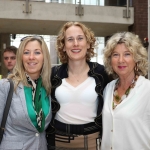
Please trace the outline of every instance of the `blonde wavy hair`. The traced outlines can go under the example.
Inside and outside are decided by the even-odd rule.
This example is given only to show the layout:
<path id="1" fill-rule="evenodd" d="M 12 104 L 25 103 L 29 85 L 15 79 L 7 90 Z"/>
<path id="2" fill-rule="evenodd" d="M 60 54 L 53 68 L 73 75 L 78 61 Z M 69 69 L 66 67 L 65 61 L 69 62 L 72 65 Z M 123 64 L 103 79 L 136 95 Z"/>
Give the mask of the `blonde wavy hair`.
<path id="1" fill-rule="evenodd" d="M 115 78 L 119 77 L 118 76 L 114 71 L 111 65 L 111 57 L 112 53 L 117 45 L 120 44 L 124 43 L 127 49 L 133 54 L 133 58 L 136 64 L 135 68 L 136 67 L 138 71 L 136 71 L 136 74 L 146 76 L 148 72 L 148 56 L 146 48 L 144 48 L 142 43 L 138 35 L 133 34 L 135 33 L 127 32 L 119 32 L 121 33 L 117 33 L 110 37 L 106 44 L 105 48 L 104 49 L 104 65 L 106 70 L 109 75 L 111 75 Z"/>
<path id="2" fill-rule="evenodd" d="M 50 81 L 51 69 L 51 64 L 49 51 L 47 46 L 45 42 L 42 38 L 35 37 L 33 36 L 25 38 L 25 39 L 21 42 L 16 55 L 16 64 L 13 70 L 13 73 L 8 76 L 8 78 L 10 78 L 14 81 L 14 85 L 15 89 L 15 91 L 17 87 L 20 82 L 25 86 L 29 86 L 29 85 L 26 78 L 25 71 L 25 70 L 22 59 L 23 55 L 24 49 L 29 42 L 36 41 L 40 43 L 44 59 L 44 61 L 43 66 L 41 71 L 42 83 L 43 86 L 46 90 L 47 94 L 50 94 L 51 85 Z"/>
<path id="3" fill-rule="evenodd" d="M 86 38 L 87 42 L 90 46 L 90 47 L 91 48 L 87 49 L 86 60 L 89 61 L 90 61 L 90 60 L 94 55 L 95 57 L 94 48 L 97 46 L 95 42 L 96 42 L 96 39 L 92 30 L 91 32 L 91 29 L 90 29 L 83 24 L 78 22 L 66 22 L 68 23 L 64 24 L 60 31 L 58 35 L 56 44 L 56 48 L 60 62 L 65 63 L 69 62 L 68 61 L 68 57 L 66 53 L 66 52 L 63 51 L 65 44 L 65 33 L 68 28 L 72 26 L 77 26 L 81 28 Z"/>

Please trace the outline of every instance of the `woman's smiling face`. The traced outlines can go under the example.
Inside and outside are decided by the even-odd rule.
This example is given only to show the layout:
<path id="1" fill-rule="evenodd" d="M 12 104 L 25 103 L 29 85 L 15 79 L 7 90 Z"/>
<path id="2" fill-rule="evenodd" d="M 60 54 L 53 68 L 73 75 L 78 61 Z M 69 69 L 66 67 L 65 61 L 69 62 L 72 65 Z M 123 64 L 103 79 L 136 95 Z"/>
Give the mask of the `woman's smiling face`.
<path id="1" fill-rule="evenodd" d="M 115 73 L 116 71 L 116 75 L 117 73 L 120 78 L 122 76 L 126 77 L 132 75 L 134 75 L 134 69 L 136 64 L 133 58 L 133 54 L 127 49 L 124 43 L 120 44 L 118 44 L 115 48 L 111 56 L 111 64 L 114 71 Z"/>
<path id="2" fill-rule="evenodd" d="M 85 36 L 81 28 L 77 26 L 72 26 L 68 28 L 65 33 L 65 43 L 64 52 L 65 50 L 69 58 L 69 61 L 83 60 L 84 58 L 86 61 L 86 57 L 87 49 L 90 48 L 89 44 L 88 44 Z"/>
<path id="3" fill-rule="evenodd" d="M 42 68 L 44 60 L 44 57 L 42 51 L 41 46 L 39 42 L 35 40 L 36 41 L 32 41 L 28 42 L 24 49 L 22 58 L 24 67 L 25 69 L 25 71 L 33 80 L 38 78 L 40 75 Z"/>

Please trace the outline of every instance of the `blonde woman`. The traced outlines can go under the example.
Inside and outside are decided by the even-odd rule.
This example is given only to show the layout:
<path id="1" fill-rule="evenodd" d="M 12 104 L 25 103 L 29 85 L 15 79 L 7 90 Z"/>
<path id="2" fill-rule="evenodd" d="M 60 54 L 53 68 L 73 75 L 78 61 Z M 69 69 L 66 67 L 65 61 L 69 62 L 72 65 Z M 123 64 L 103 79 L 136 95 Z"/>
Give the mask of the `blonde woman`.
<path id="1" fill-rule="evenodd" d="M 132 33 L 128 32 L 120 32 L 122 33 L 117 33 L 112 36 L 107 42 L 106 46 L 104 49 L 104 62 L 107 72 L 113 76 L 115 80 L 114 80 L 107 85 L 104 91 L 104 105 L 102 114 L 103 116 L 103 128 L 102 145 L 101 149 L 104 150 L 112 149 L 117 150 L 146 150 L 150 149 L 150 114 L 150 81 L 144 77 L 147 75 L 148 67 L 148 59 L 147 52 L 138 36 Z"/>
<path id="2" fill-rule="evenodd" d="M 18 49 L 16 57 L 16 65 L 12 74 L 8 78 L 12 79 L 14 83 L 14 91 L 10 108 L 7 120 L 3 138 L 2 142 L 0 145 L 0 149 L 10 150 L 14 150 L 18 149 L 23 150 L 47 150 L 47 145 L 45 135 L 45 130 L 51 120 L 52 115 L 51 110 L 50 87 L 51 89 L 50 79 L 51 69 L 49 52 L 47 46 L 42 37 L 38 36 L 32 36 L 23 38 Z M 0 82 L 0 123 L 1 120 L 6 101 L 10 85 L 7 79 L 2 79 Z"/>

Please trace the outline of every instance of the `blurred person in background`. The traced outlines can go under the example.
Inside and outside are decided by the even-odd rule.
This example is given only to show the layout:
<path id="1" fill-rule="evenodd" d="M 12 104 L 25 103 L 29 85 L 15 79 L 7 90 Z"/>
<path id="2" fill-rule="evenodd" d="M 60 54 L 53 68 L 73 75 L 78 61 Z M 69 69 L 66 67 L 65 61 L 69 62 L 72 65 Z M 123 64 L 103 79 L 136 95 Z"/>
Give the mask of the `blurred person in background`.
<path id="1" fill-rule="evenodd" d="M 8 71 L 8 74 L 12 73 L 12 71 L 16 63 L 16 59 L 17 47 L 13 46 L 10 46 L 6 47 L 6 48 L 3 52 L 3 60 L 4 64 Z"/>

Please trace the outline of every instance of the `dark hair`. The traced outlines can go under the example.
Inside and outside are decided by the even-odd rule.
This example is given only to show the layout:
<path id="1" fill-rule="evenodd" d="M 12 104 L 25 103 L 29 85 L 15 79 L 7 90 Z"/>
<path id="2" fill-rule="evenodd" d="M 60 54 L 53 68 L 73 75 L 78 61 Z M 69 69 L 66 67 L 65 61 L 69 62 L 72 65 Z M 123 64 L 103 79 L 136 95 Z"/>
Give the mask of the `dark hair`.
<path id="1" fill-rule="evenodd" d="M 18 47 L 12 46 L 8 46 L 8 48 L 7 46 L 3 52 L 3 54 L 6 52 L 13 52 L 16 56 L 17 48 Z"/>

